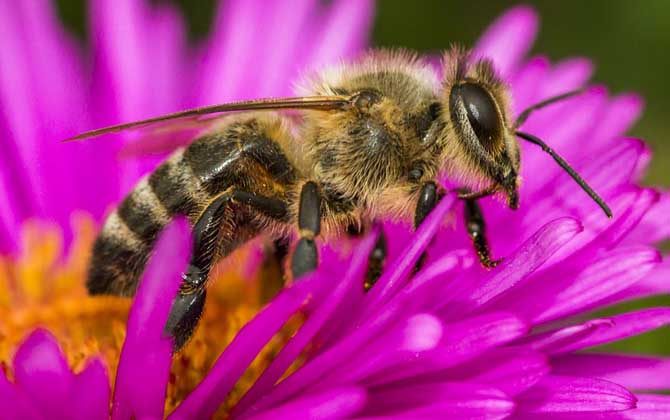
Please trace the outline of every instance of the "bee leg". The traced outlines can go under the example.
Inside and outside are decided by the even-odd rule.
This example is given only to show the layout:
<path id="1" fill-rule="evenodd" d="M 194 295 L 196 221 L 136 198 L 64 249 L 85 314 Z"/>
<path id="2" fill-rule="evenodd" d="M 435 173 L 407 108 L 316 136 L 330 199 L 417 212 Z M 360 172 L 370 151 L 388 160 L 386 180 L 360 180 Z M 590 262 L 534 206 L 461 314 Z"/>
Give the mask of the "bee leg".
<path id="1" fill-rule="evenodd" d="M 298 221 L 300 238 L 293 254 L 291 264 L 293 279 L 297 279 L 303 275 L 316 269 L 318 261 L 318 254 L 316 244 L 314 239 L 320 233 L 321 211 L 321 203 L 322 199 L 316 183 L 309 181 L 303 185 L 301 190 L 298 214 Z"/>
<path id="2" fill-rule="evenodd" d="M 225 213 L 226 208 L 231 199 L 230 194 L 225 194 L 218 198 L 208 206 L 193 227 L 193 248 L 191 260 L 186 272 L 182 276 L 183 281 L 178 294 L 173 303 L 165 328 L 165 332 L 174 338 L 175 351 L 181 349 L 191 336 L 202 314 L 206 297 L 205 285 L 213 260 L 216 248 L 215 244 Z"/>
<path id="3" fill-rule="evenodd" d="M 486 235 L 485 223 L 482 211 L 476 199 L 464 199 L 465 203 L 464 215 L 467 232 L 471 239 L 476 252 L 482 266 L 488 269 L 496 267 L 502 260 L 492 260 L 490 249 Z"/>
<path id="4" fill-rule="evenodd" d="M 387 254 L 387 245 L 386 236 L 382 230 L 380 232 L 374 247 L 371 252 L 368 258 L 368 266 L 365 279 L 364 287 L 365 291 L 370 290 L 375 284 L 380 277 L 382 273 Z"/>
<path id="5" fill-rule="evenodd" d="M 433 209 L 439 202 L 443 196 L 443 194 L 434 182 L 431 181 L 424 184 L 420 192 L 419 199 L 415 210 L 414 223 L 414 227 L 416 230 Z M 414 270 L 415 273 L 419 271 L 425 262 L 428 253 L 424 252 L 416 263 Z"/>
<path id="6" fill-rule="evenodd" d="M 379 235 L 375 244 L 368 258 L 368 264 L 364 284 L 364 290 L 367 291 L 373 287 L 382 274 L 387 255 L 387 243 L 386 236 L 383 230 L 380 229 Z M 359 237 L 364 233 L 364 229 L 354 225 L 347 227 L 347 233 L 353 237 Z"/>
<path id="7" fill-rule="evenodd" d="M 286 258 L 289 253 L 290 245 L 288 238 L 282 237 L 264 245 L 264 256 L 260 272 L 262 283 L 261 294 L 262 302 L 269 302 L 284 286 L 286 282 Z"/>
<path id="8" fill-rule="evenodd" d="M 220 195 L 206 208 L 193 227 L 193 250 L 191 260 L 186 271 L 182 276 L 183 280 L 178 295 L 174 301 L 165 328 L 165 332 L 174 338 L 175 351 L 181 349 L 193 333 L 203 312 L 206 295 L 206 283 L 217 252 L 219 239 L 222 226 L 230 217 L 230 202 L 246 205 L 270 217 L 283 218 L 286 214 L 286 205 L 280 200 L 260 196 L 244 191 L 235 191 Z"/>

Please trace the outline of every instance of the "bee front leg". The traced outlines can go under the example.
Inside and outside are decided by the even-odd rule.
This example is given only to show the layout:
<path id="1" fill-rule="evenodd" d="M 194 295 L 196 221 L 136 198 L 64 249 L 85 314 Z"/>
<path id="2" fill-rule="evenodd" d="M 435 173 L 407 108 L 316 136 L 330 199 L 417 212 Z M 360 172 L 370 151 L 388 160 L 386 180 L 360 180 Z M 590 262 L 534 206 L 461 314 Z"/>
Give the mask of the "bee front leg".
<path id="1" fill-rule="evenodd" d="M 303 186 L 301 190 L 298 214 L 298 224 L 300 237 L 292 257 L 291 266 L 292 274 L 294 280 L 316 269 L 318 262 L 318 253 L 315 241 L 316 236 L 320 233 L 321 211 L 322 198 L 316 183 L 312 181 L 308 181 Z"/>
<path id="2" fill-rule="evenodd" d="M 486 234 L 486 227 L 483 213 L 476 199 L 464 199 L 465 204 L 464 217 L 467 231 L 482 266 L 488 269 L 496 267 L 502 260 L 492 260 L 491 253 Z"/>

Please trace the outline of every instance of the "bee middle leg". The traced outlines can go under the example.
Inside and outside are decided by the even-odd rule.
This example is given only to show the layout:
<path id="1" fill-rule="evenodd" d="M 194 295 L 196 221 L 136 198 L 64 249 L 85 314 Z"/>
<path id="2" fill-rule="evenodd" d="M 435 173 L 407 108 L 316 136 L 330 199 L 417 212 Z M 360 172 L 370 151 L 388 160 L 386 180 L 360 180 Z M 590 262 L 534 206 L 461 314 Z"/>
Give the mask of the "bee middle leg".
<path id="1" fill-rule="evenodd" d="M 300 237 L 293 254 L 291 262 L 291 269 L 294 280 L 316 269 L 318 262 L 318 253 L 315 241 L 320 232 L 322 198 L 316 183 L 312 181 L 307 181 L 301 189 L 298 214 L 298 224 Z"/>
<path id="2" fill-rule="evenodd" d="M 220 233 L 225 224 L 230 224 L 234 223 L 231 204 L 236 203 L 244 204 L 271 217 L 283 218 L 287 211 L 285 203 L 279 200 L 260 196 L 244 191 L 232 191 L 223 194 L 210 203 L 193 226 L 193 245 L 192 256 L 186 272 L 182 274 L 182 282 L 179 292 L 172 305 L 165 328 L 165 332 L 174 338 L 175 351 L 181 349 L 191 336 L 202 314 L 206 297 L 206 283 L 215 260 L 220 238 Z"/>

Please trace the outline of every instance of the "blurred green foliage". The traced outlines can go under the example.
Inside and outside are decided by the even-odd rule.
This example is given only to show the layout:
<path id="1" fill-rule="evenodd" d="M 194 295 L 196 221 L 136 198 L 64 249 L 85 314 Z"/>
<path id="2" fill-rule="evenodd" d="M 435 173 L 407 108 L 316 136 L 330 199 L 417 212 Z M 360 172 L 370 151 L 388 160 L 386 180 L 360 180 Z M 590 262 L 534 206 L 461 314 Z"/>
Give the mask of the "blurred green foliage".
<path id="1" fill-rule="evenodd" d="M 670 66 L 670 0 L 633 1 L 629 0 L 536 0 L 527 2 L 537 9 L 542 19 L 540 31 L 532 53 L 548 55 L 553 61 L 572 56 L 583 56 L 591 58 L 597 67 L 593 81 L 606 84 L 612 93 L 632 91 L 640 93 L 645 99 L 647 104 L 644 114 L 630 134 L 645 139 L 651 146 L 655 153 L 646 182 L 652 185 L 670 186 L 670 112 L 669 92 L 667 79 Z M 485 27 L 506 9 L 520 2 L 510 0 L 475 0 L 461 1 L 427 0 L 404 1 L 400 0 L 380 0 L 378 6 L 373 35 L 374 46 L 402 46 L 425 52 L 432 52 L 446 49 L 453 41 L 471 47 Z M 206 35 L 217 0 L 151 0 L 156 3 L 177 3 L 187 18 L 191 39 L 197 39 Z M 670 354 L 669 336 L 666 328 L 610 346 L 613 350 Z M 74 33 L 85 39 L 86 0 L 57 0 L 61 17 Z M 668 296 L 644 301 L 645 305 L 670 305 Z M 599 315 L 605 316 L 622 310 L 617 308 Z M 625 309 L 636 307 L 629 304 Z"/>

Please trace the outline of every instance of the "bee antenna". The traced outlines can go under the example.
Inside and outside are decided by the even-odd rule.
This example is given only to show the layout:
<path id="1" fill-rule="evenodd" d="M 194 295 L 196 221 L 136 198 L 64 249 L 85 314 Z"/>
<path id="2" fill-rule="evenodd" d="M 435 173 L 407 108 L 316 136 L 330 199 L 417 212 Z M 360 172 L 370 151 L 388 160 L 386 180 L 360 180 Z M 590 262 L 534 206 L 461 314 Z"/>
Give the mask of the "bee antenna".
<path id="1" fill-rule="evenodd" d="M 540 147 L 545 152 L 551 156 L 564 171 L 568 173 L 583 190 L 597 203 L 607 216 L 608 218 L 612 218 L 612 212 L 609 207 L 605 202 L 587 183 L 566 161 L 551 148 L 539 138 L 527 133 L 516 131 L 515 134 L 519 137 L 527 141 Z"/>
<path id="2" fill-rule="evenodd" d="M 520 113 L 516 120 L 514 124 L 514 128 L 520 127 L 528 118 L 533 111 L 543 108 L 554 103 L 559 102 L 568 98 L 584 93 L 586 89 L 582 88 L 552 97 L 538 103 L 532 105 Z"/>

